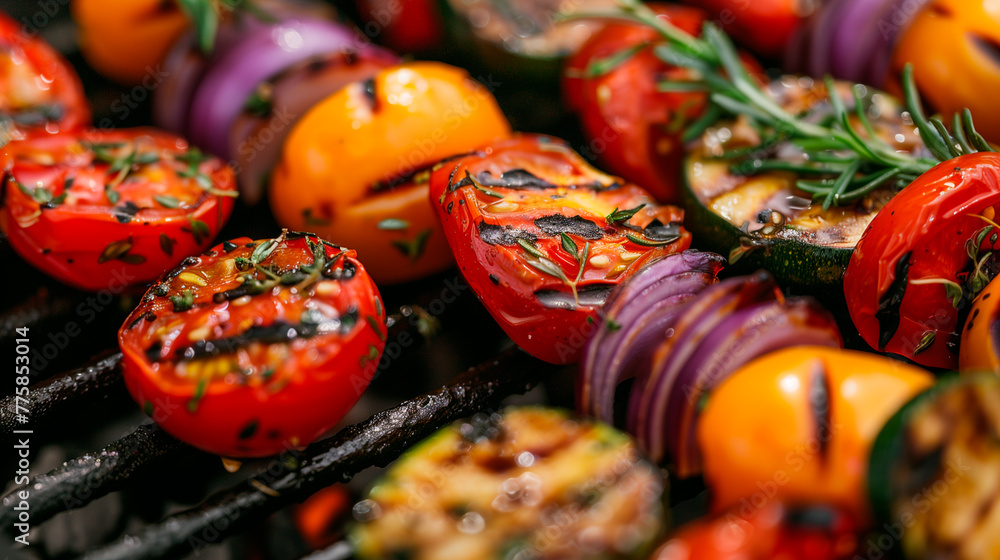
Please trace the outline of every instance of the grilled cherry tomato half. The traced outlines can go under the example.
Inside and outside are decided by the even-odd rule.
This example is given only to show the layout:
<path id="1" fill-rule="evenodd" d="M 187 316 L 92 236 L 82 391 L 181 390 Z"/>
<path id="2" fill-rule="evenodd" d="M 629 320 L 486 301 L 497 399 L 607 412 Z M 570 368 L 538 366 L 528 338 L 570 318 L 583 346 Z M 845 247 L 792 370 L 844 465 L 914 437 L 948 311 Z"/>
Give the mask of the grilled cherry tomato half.
<path id="1" fill-rule="evenodd" d="M 271 206 L 280 224 L 295 229 L 309 229 L 325 238 L 354 247 L 378 282 L 392 283 L 414 280 L 448 268 L 454 261 L 427 200 L 429 166 L 440 159 L 471 150 L 491 140 L 509 135 L 509 125 L 490 93 L 463 70 L 439 63 L 420 62 L 405 64 L 381 72 L 373 79 L 348 85 L 313 108 L 297 123 L 285 143 L 281 160 L 272 175 L 269 193 Z"/>
<path id="2" fill-rule="evenodd" d="M 246 237 L 224 242 L 199 256 L 189 257 L 150 289 L 119 331 L 126 385 L 135 400 L 166 432 L 200 449 L 225 456 L 242 457 L 268 456 L 310 443 L 336 424 L 357 401 L 376 368 L 386 340 L 385 313 L 377 288 L 352 251 L 320 240 L 312 234 L 285 233 L 276 239 L 253 241 Z"/>
<path id="3" fill-rule="evenodd" d="M 971 302 L 996 274 L 999 227 L 995 221 L 1000 202 L 1000 154 L 980 152 L 961 156 L 944 162 L 923 174 L 889 201 L 870 223 L 851 257 L 844 279 L 844 288 L 851 318 L 866 342 L 881 351 L 899 354 L 923 365 L 941 368 L 955 368 L 958 364 L 960 330 Z"/>
<path id="4" fill-rule="evenodd" d="M 37 131 L 50 133 L 73 130 L 86 125 L 90 119 L 90 109 L 79 78 L 73 68 L 57 51 L 36 35 L 30 38 L 24 34 L 19 23 L 0 12 L 0 135 L 0 146 L 12 139 L 23 139 L 25 135 Z"/>
<path id="5" fill-rule="evenodd" d="M 79 42 L 82 54 L 88 63 L 102 75 L 124 85 L 142 85 L 150 89 L 159 83 L 163 78 L 158 68 L 174 42 L 189 26 L 189 19 L 176 0 L 72 0 L 72 13 L 79 30 Z M 203 2 L 208 6 L 215 2 Z"/>
<path id="6" fill-rule="evenodd" d="M 788 506 L 776 501 L 770 500 L 757 502 L 684 527 L 653 554 L 649 560 L 791 560 L 795 559 L 826 560 L 848 559 L 854 553 L 858 539 L 856 534 L 857 524 L 849 515 L 826 506 Z"/>
<path id="7" fill-rule="evenodd" d="M 236 188 L 233 170 L 217 159 L 204 156 L 179 137 L 148 127 L 104 132 L 95 130 L 72 134 L 47 135 L 7 145 L 3 152 L 8 167 L 3 184 L 3 205 L 0 209 L 0 226 L 16 253 L 40 270 L 65 283 L 84 290 L 117 289 L 147 283 L 189 255 L 205 250 L 231 214 Z"/>
<path id="8" fill-rule="evenodd" d="M 994 278 L 974 301 L 962 332 L 959 359 L 959 370 L 964 371 L 988 371 L 1000 374 L 1000 340 L 997 322 L 1000 318 L 1000 280 Z"/>
<path id="9" fill-rule="evenodd" d="M 906 558 L 944 558 L 956 560 L 974 560 L 1000 557 L 1000 497 L 997 492 L 997 474 L 1000 470 L 1000 379 L 994 375 L 965 375 L 943 379 L 932 388 L 913 399 L 888 421 L 876 440 L 870 463 L 870 497 L 881 527 L 902 543 Z"/>
<path id="10" fill-rule="evenodd" d="M 873 442 L 887 419 L 916 394 L 930 386 L 934 378 L 924 370 L 873 354 L 815 346 L 802 346 L 770 353 L 737 370 L 710 394 L 698 427 L 698 442 L 702 454 L 705 480 L 713 496 L 714 512 L 764 500 L 778 500 L 793 504 L 824 503 L 838 508 L 864 523 L 872 517 L 866 497 L 866 467 Z"/>
<path id="11" fill-rule="evenodd" d="M 935 0 L 927 3 L 906 26 L 895 48 L 891 70 L 886 78 L 891 92 L 898 93 L 902 90 L 898 80 L 903 68 L 908 62 L 913 64 L 915 81 L 924 99 L 949 120 L 954 113 L 969 108 L 975 116 L 978 131 L 992 142 L 1000 142 L 1000 114 L 986 92 L 1000 89 L 1000 59 L 998 53 L 1000 42 L 1000 12 L 995 3 L 988 0 Z"/>
<path id="12" fill-rule="evenodd" d="M 660 471 L 645 458 L 628 436 L 605 424 L 585 419 L 577 420 L 562 411 L 536 407 L 508 409 L 501 414 L 480 414 L 440 430 L 405 453 L 353 509 L 357 523 L 349 532 L 359 559 L 472 560 L 511 558 L 598 560 L 644 559 L 652 543 L 665 528 L 664 492 L 666 485 Z"/>
<path id="13" fill-rule="evenodd" d="M 598 311 L 611 289 L 652 261 L 689 248 L 691 235 L 682 228 L 683 211 L 672 206 L 658 206 L 646 190 L 595 170 L 558 138 L 524 134 L 494 143 L 472 154 L 453 158 L 436 165 L 430 179 L 430 196 L 462 273 L 486 308 L 515 343 L 534 356 L 555 364 L 577 363 Z"/>
<path id="14" fill-rule="evenodd" d="M 662 92 L 657 87 L 661 80 L 689 80 L 693 71 L 666 64 L 655 55 L 653 46 L 659 38 L 658 32 L 645 24 L 611 22 L 591 38 L 566 64 L 563 81 L 564 95 L 570 108 L 579 112 L 583 129 L 590 141 L 590 147 L 609 170 L 647 189 L 660 201 L 676 201 L 678 197 L 680 165 L 684 149 L 680 138 L 685 123 L 690 123 L 704 110 L 706 99 L 703 93 Z M 673 5 L 650 5 L 661 17 L 689 34 L 698 35 L 705 18 L 704 12 L 695 8 Z"/>

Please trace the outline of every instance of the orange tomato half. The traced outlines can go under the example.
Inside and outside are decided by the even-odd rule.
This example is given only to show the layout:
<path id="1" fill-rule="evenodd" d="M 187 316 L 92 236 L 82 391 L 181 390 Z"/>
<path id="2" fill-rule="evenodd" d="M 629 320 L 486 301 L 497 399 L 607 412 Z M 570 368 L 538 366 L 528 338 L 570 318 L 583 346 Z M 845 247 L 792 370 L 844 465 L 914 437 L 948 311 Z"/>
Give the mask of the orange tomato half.
<path id="1" fill-rule="evenodd" d="M 739 506 L 759 508 L 774 500 L 795 504 L 821 503 L 836 507 L 863 521 L 871 518 L 866 498 L 866 475 L 872 444 L 885 422 L 912 397 L 933 383 L 933 377 L 925 371 L 878 355 L 823 347 L 802 346 L 771 353 L 741 368 L 711 393 L 698 428 L 698 440 L 704 462 L 704 475 L 714 497 L 713 508 L 716 512 Z"/>

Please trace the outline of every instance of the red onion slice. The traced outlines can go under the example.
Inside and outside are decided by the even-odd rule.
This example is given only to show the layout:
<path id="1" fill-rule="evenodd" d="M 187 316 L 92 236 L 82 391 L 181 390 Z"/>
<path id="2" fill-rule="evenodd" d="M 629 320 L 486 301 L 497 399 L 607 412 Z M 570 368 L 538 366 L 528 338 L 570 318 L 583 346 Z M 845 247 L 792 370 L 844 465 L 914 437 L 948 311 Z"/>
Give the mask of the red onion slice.
<path id="1" fill-rule="evenodd" d="M 373 45 L 365 45 L 359 50 L 347 50 L 324 54 L 301 61 L 256 86 L 256 98 L 266 101 L 268 109 L 261 111 L 247 105 L 245 101 L 230 130 L 229 149 L 236 163 L 242 200 L 249 205 L 256 204 L 262 197 L 270 171 L 279 159 L 284 140 L 300 117 L 320 101 L 351 83 L 367 80 L 380 71 L 399 63 L 401 58 L 387 50 Z"/>
<path id="2" fill-rule="evenodd" d="M 348 28 L 335 23 L 321 20 L 293 19 L 255 30 L 242 38 L 214 62 L 205 74 L 193 96 L 188 117 L 188 135 L 193 143 L 224 159 L 232 159 L 229 147 L 229 131 L 238 114 L 259 83 L 276 73 L 298 62 L 320 54 L 349 50 L 355 47 L 355 33 Z"/>
<path id="3" fill-rule="evenodd" d="M 649 360 L 649 349 L 664 336 L 682 306 L 696 294 L 717 281 L 716 276 L 725 260 L 717 254 L 687 251 L 679 254 L 671 255 L 645 268 L 613 291 L 602 310 L 605 319 L 603 325 L 598 325 L 584 352 L 577 385 L 577 400 L 580 410 L 608 421 L 612 420 L 615 389 L 620 382 L 634 375 L 643 360 Z M 611 321 L 620 326 L 617 330 L 606 328 Z"/>
<path id="4" fill-rule="evenodd" d="M 674 389 L 683 390 L 686 386 L 678 384 L 678 377 L 684 365 L 693 355 L 701 341 L 727 316 L 734 311 L 748 305 L 778 299 L 780 291 L 770 274 L 762 271 L 748 277 L 732 278 L 710 287 L 700 293 L 696 301 L 686 308 L 674 327 L 674 332 L 665 339 L 657 353 L 658 367 L 647 371 L 637 379 L 629 406 L 628 429 L 647 445 L 647 450 L 655 460 L 662 460 L 666 454 L 665 443 L 667 437 L 662 419 L 668 415 L 667 405 L 671 393 Z"/>

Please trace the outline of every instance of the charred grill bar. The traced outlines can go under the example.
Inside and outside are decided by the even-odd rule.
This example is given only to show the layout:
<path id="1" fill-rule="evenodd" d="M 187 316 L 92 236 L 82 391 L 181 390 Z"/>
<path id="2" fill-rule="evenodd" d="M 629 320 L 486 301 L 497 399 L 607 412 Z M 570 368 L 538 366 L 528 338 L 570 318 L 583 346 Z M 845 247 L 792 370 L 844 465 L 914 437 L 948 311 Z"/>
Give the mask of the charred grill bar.
<path id="1" fill-rule="evenodd" d="M 510 348 L 495 359 L 471 368 L 441 388 L 409 400 L 344 429 L 334 436 L 310 446 L 300 453 L 290 451 L 277 458 L 262 472 L 229 490 L 212 495 L 200 506 L 169 517 L 135 535 L 123 537 L 113 544 L 86 554 L 83 558 L 90 560 L 179 557 L 216 543 L 285 506 L 335 483 L 349 481 L 356 473 L 373 466 L 383 466 L 394 460 L 405 450 L 443 425 L 482 410 L 497 407 L 504 398 L 529 390 L 557 368 L 529 356 L 517 348 Z"/>

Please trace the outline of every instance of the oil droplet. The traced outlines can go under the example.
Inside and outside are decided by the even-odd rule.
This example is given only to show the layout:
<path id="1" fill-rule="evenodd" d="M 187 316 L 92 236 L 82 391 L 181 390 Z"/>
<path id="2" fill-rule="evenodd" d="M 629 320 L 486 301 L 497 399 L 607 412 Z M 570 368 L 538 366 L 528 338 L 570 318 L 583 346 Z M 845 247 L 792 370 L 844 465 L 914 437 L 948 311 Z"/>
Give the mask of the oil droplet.
<path id="1" fill-rule="evenodd" d="M 485 520 L 479 513 L 473 512 L 469 512 L 462 516 L 457 525 L 457 529 L 461 532 L 467 534 L 476 534 L 482 531 L 485 527 Z"/>
<path id="2" fill-rule="evenodd" d="M 377 519 L 381 516 L 381 508 L 379 504 L 373 500 L 369 499 L 359 501 L 352 509 L 352 514 L 355 520 L 361 523 L 371 522 Z"/>

